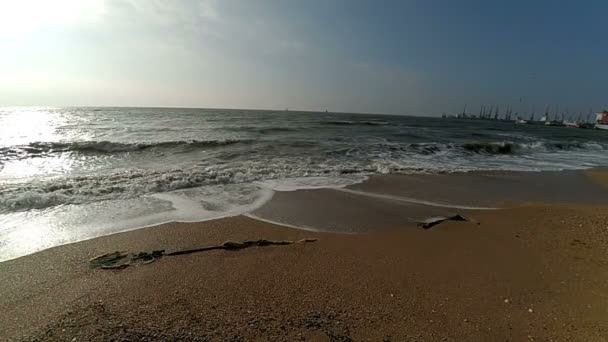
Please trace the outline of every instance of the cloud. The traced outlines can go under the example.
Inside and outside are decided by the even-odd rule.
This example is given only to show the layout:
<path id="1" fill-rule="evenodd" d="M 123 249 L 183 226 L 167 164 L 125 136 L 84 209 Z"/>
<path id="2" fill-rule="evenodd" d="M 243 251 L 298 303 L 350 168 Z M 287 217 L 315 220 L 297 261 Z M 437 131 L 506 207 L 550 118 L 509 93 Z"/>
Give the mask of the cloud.
<path id="1" fill-rule="evenodd" d="M 60 27 L 65 27 L 76 26 L 94 20 L 102 13 L 104 5 L 103 0 L 89 0 L 85 1 L 77 0 L 56 0 L 52 1 L 40 0 L 4 0 L 0 2 L 0 38 L 5 37 L 13 38 L 22 36 L 39 30 Z"/>
<path id="2" fill-rule="evenodd" d="M 282 108 L 380 112 L 402 112 L 402 108 L 425 100 L 429 86 L 424 74 L 400 66 L 361 61 L 357 51 L 344 51 L 330 39 L 322 42 L 305 28 L 295 26 L 286 13 L 274 13 L 267 3 L 254 5 L 247 2 L 207 0 L 194 1 L 132 0 L 105 0 L 98 3 L 99 7 L 92 8 L 86 19 L 66 20 L 70 23 L 48 22 L 45 30 L 29 33 L 27 39 L 14 40 L 10 55 L 0 55 L 0 74 L 9 75 L 10 81 L 0 85 L 0 104 L 67 105 L 123 105 Z"/>
<path id="3" fill-rule="evenodd" d="M 104 26 L 101 30 L 107 31 L 150 41 L 155 39 L 159 40 L 178 41 L 190 43 L 195 39 L 203 37 L 215 37 L 219 36 L 217 28 L 221 21 L 221 17 L 216 0 L 180 1 L 142 0 L 105 0 L 105 14 L 103 18 Z"/>
<path id="4" fill-rule="evenodd" d="M 209 0 L 205 1 L 200 1 L 198 5 L 200 14 L 202 17 L 207 19 L 216 21 L 220 19 L 220 17 L 217 8 L 218 5 L 216 0 Z"/>

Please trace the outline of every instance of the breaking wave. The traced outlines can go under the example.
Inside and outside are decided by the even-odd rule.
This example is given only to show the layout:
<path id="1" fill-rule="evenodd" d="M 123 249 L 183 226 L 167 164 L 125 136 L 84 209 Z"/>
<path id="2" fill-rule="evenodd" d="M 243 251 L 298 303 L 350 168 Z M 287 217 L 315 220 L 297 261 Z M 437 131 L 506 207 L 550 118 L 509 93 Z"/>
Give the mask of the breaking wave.
<path id="1" fill-rule="evenodd" d="M 66 143 L 60 142 L 36 142 L 24 145 L 5 147 L 0 147 L 0 162 L 9 160 L 40 157 L 55 153 L 62 153 L 71 152 L 87 154 L 108 154 L 134 152 L 147 150 L 179 148 L 188 149 L 221 147 L 243 143 L 252 143 L 256 140 L 234 139 L 225 140 L 196 140 L 170 141 L 150 143 L 126 143 L 106 141 L 87 141 Z M 469 154 L 487 154 L 492 155 L 521 154 L 539 152 L 582 150 L 608 150 L 608 145 L 592 142 L 581 142 L 577 141 L 563 142 L 542 141 L 522 143 L 506 141 L 495 141 L 493 142 L 449 143 L 413 143 L 405 144 L 401 143 L 377 144 L 374 148 L 384 148 L 389 151 L 400 150 L 420 153 L 426 155 L 448 150 L 458 151 Z M 282 143 L 282 147 L 302 147 L 303 142 L 295 141 Z M 309 142 L 303 147 L 314 147 L 318 144 Z"/>
<path id="2" fill-rule="evenodd" d="M 476 142 L 460 144 L 452 143 L 415 143 L 404 145 L 387 145 L 387 149 L 396 150 L 413 151 L 421 154 L 428 155 L 450 150 L 456 153 L 460 152 L 466 154 L 508 155 L 509 154 L 530 154 L 540 152 L 551 152 L 584 150 L 597 151 L 608 150 L 608 145 L 603 145 L 598 143 L 586 142 L 547 142 L 519 143 L 504 141 L 498 141 L 496 142 Z"/>
<path id="3" fill-rule="evenodd" d="M 181 147 L 194 148 L 217 147 L 249 142 L 246 140 L 229 140 L 199 140 L 177 141 L 170 141 L 150 143 L 126 143 L 105 141 L 59 142 L 36 142 L 24 145 L 5 147 L 0 147 L 0 161 L 9 159 L 35 157 L 51 153 L 73 152 L 106 154 L 107 153 L 120 153 L 138 151 L 157 148 L 170 148 Z"/>
<path id="4" fill-rule="evenodd" d="M 537 162 L 547 159 L 547 154 L 568 155 L 563 151 L 592 151 L 596 155 L 603 155 L 608 149 L 608 144 L 579 141 L 559 142 L 551 141 L 521 142 L 502 141 L 457 143 L 420 143 L 378 142 L 342 142 L 323 144 L 319 142 L 305 142 L 293 140 L 257 146 L 264 151 L 257 160 L 239 149 L 225 151 L 230 157 L 226 155 L 221 158 L 226 162 L 205 166 L 204 162 L 196 166 L 175 165 L 174 169 L 139 170 L 82 176 L 71 176 L 41 179 L 15 183 L 4 183 L 0 188 L 0 213 L 45 208 L 70 204 L 82 204 L 110 200 L 135 198 L 144 195 L 212 185 L 239 184 L 289 178 L 363 175 L 381 173 L 405 173 L 466 171 L 476 169 L 520 169 L 515 162 L 520 159 L 527 162 L 521 168 L 525 169 L 534 168 Z M 102 153 L 112 154 L 159 148 L 200 148 L 219 147 L 247 142 L 249 140 L 214 140 L 202 141 L 193 140 L 152 143 L 122 143 L 103 141 L 64 143 L 34 143 L 18 147 L 0 148 L 0 162 L 5 158 L 40 156 L 57 152 Z M 546 169 L 580 167 L 579 163 L 563 163 L 558 158 L 556 163 L 541 166 Z M 501 155 L 522 155 L 526 158 L 510 158 L 508 162 L 498 161 Z M 538 154 L 539 158 L 527 158 Z M 471 167 L 471 159 L 477 163 Z M 285 154 L 286 149 L 293 154 Z M 486 165 L 483 160 L 489 161 Z"/>
<path id="5" fill-rule="evenodd" d="M 0 213 L 33 209 L 42 209 L 55 206 L 69 204 L 81 204 L 109 200 L 134 198 L 143 195 L 213 185 L 241 184 L 278 178 L 282 179 L 289 178 L 341 175 L 347 173 L 340 169 L 303 169 L 293 166 L 286 166 L 282 168 L 260 167 L 253 169 L 249 167 L 221 168 L 214 167 L 186 170 L 179 169 L 162 171 L 142 170 L 137 170 L 106 175 L 58 178 L 47 180 L 34 181 L 26 183 L 4 184 L 0 191 Z M 370 168 L 359 168 L 351 173 L 373 172 L 378 170 Z"/>
<path id="6" fill-rule="evenodd" d="M 496 141 L 494 142 L 449 143 L 412 143 L 408 144 L 396 143 L 382 143 L 375 145 L 376 149 L 380 149 L 390 152 L 400 151 L 412 154 L 429 155 L 445 152 L 447 151 L 456 155 L 502 155 L 519 154 L 523 155 L 544 152 L 577 151 L 599 151 L 608 150 L 608 145 L 605 145 L 593 142 L 551 142 L 547 141 L 543 142 L 520 143 L 505 141 Z"/>
<path id="7" fill-rule="evenodd" d="M 544 142 L 522 143 L 508 142 L 504 141 L 502 142 L 468 143 L 461 146 L 464 150 L 471 153 L 490 154 L 509 154 L 537 152 L 545 152 L 565 150 L 607 150 L 607 146 L 594 143 L 587 143 L 574 141 L 572 142 Z"/>

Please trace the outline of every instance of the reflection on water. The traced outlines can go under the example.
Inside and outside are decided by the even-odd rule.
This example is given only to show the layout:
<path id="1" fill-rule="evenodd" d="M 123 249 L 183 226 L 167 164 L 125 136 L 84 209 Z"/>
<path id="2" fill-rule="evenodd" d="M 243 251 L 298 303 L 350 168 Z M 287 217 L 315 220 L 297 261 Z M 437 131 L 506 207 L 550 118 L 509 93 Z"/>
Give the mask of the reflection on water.
<path id="1" fill-rule="evenodd" d="M 69 239 L 69 233 L 62 229 L 60 225 L 57 225 L 53 216 L 45 216 L 38 212 L 25 212 L 15 213 L 8 215 L 0 215 L 0 226 L 5 227 L 0 230 L 0 235 L 2 240 L 0 261 L 5 260 L 24 255 L 55 246 L 63 244 Z M 19 222 L 18 228 L 14 226 L 14 222 Z"/>
<path id="2" fill-rule="evenodd" d="M 15 158 L 0 158 L 0 181 L 9 181 L 17 179 L 25 180 L 42 176 L 50 176 L 68 173 L 72 168 L 74 161 L 69 155 L 41 156 L 32 158 L 19 158 L 20 153 L 27 154 L 27 148 L 21 152 L 18 147 L 40 142 L 55 142 L 66 138 L 59 128 L 67 123 L 67 118 L 60 109 L 43 107 L 11 107 L 0 109 L 0 148 L 10 156 L 11 151 Z"/>
<path id="3" fill-rule="evenodd" d="M 3 180 L 9 181 L 12 179 L 17 179 L 24 180 L 28 178 L 34 179 L 40 176 L 54 176 L 68 173 L 72 170 L 74 165 L 78 163 L 78 160 L 74 159 L 68 154 L 63 154 L 42 158 L 34 158 L 18 160 L 13 161 L 4 165 L 0 165 L 0 171 Z"/>
<path id="4" fill-rule="evenodd" d="M 56 132 L 56 128 L 65 123 L 65 118 L 59 113 L 50 108 L 26 108 L 16 107 L 14 108 L 6 108 L 0 109 L 0 118 L 2 125 L 0 125 L 0 146 L 25 145 L 32 142 L 41 141 L 56 141 L 61 138 Z"/>

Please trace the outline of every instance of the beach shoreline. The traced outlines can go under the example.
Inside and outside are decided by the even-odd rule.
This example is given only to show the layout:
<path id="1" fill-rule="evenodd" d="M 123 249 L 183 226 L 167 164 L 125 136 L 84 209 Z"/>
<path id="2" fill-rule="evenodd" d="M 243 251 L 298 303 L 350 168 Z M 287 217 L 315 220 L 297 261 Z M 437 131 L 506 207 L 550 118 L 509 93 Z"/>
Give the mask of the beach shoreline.
<path id="1" fill-rule="evenodd" d="M 105 236 L 49 249 L 34 254 L 0 263 L 0 322 L 0 339 L 11 341 L 38 341 L 171 340 L 312 340 L 317 341 L 402 340 L 554 340 L 601 341 L 608 333 L 603 323 L 608 312 L 608 235 L 606 207 L 599 188 L 595 203 L 524 203 L 499 210 L 455 210 L 465 216 L 469 222 L 447 221 L 425 231 L 407 218 L 411 213 L 444 214 L 443 207 L 423 208 L 416 204 L 331 190 L 290 191 L 274 198 L 256 214 L 273 221 L 294 224 L 325 222 L 332 232 L 315 232 L 285 227 L 243 216 L 195 223 L 172 223 Z M 160 259 L 152 263 L 119 270 L 91 269 L 87 261 L 94 256 L 115 251 L 138 252 L 164 249 L 167 253 L 223 243 L 227 240 L 295 240 L 316 237 L 316 242 L 283 246 L 254 247 L 238 251 L 219 250 Z M 403 189 L 414 180 L 419 183 L 419 176 L 378 177 L 353 187 L 356 191 L 381 192 L 404 197 Z M 448 201 L 459 189 L 447 189 L 440 176 L 431 176 L 429 184 L 440 184 L 445 191 L 440 198 L 426 200 Z M 501 187 L 486 186 L 487 198 L 479 198 L 480 203 L 494 200 Z M 556 192 L 547 195 L 559 200 L 561 194 Z M 492 177 L 478 182 L 493 184 Z M 589 189 L 576 184 L 583 193 Z"/>
<path id="2" fill-rule="evenodd" d="M 6 240 L 0 247 L 0 262 L 25 256 L 45 249 L 123 232 L 153 227 L 164 224 L 202 222 L 241 215 L 278 225 L 312 231 L 354 234 L 383 230 L 405 225 L 412 226 L 430 217 L 452 215 L 474 210 L 491 210 L 528 204 L 570 203 L 575 204 L 608 204 L 608 192 L 603 190 L 608 184 L 606 168 L 594 168 L 585 170 L 543 171 L 479 171 L 436 173 L 409 173 L 377 174 L 339 180 L 332 178 L 333 186 L 312 185 L 300 178 L 254 184 L 263 195 L 252 203 L 243 206 L 249 210 L 238 210 L 234 213 L 214 211 L 211 197 L 211 211 L 205 211 L 206 199 L 202 197 L 197 204 L 172 193 L 160 193 L 145 197 L 156 201 L 165 200 L 164 211 L 156 213 L 147 208 L 144 215 L 134 213 L 132 218 L 125 219 L 124 214 L 129 210 L 110 206 L 100 202 L 99 207 L 88 214 L 86 207 L 59 206 L 60 217 L 42 211 L 19 217 L 24 224 L 18 228 L 10 218 L 6 221 L 8 228 L 2 235 Z M 185 211 L 197 217 L 196 210 L 202 210 L 207 219 L 180 218 L 180 213 Z M 130 209 L 129 200 L 125 200 L 124 207 Z M 313 176 L 313 184 L 320 181 Z M 27 217 L 34 221 L 28 223 Z"/>

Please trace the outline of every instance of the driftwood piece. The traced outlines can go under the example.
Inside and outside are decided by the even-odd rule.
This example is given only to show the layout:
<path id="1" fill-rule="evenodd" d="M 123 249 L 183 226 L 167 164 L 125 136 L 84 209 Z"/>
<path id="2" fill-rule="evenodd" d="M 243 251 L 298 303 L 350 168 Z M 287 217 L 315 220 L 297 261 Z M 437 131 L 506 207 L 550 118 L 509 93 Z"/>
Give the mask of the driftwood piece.
<path id="1" fill-rule="evenodd" d="M 124 261 L 123 259 L 127 258 L 128 254 L 124 252 L 116 251 L 114 252 L 108 253 L 91 258 L 89 261 L 90 266 L 94 268 L 99 267 L 114 265 Z"/>
<path id="2" fill-rule="evenodd" d="M 213 250 L 226 250 L 235 251 L 255 246 L 288 245 L 296 243 L 308 243 L 318 241 L 314 238 L 305 238 L 297 241 L 281 240 L 278 241 L 262 239 L 256 240 L 249 240 L 241 242 L 228 240 L 220 245 L 209 246 L 193 249 L 177 251 L 167 253 L 163 250 L 155 250 L 151 252 L 141 252 L 134 254 L 128 254 L 124 252 L 117 251 L 100 255 L 89 260 L 89 263 L 92 268 L 98 268 L 108 270 L 120 270 L 134 265 L 151 263 L 162 257 L 175 256 L 183 255 L 202 252 Z"/>
<path id="3" fill-rule="evenodd" d="M 419 223 L 419 227 L 420 226 L 425 229 L 428 229 L 445 221 L 451 220 L 454 221 L 468 221 L 467 219 L 460 215 L 452 215 L 454 216 L 444 217 L 433 217 Z"/>

